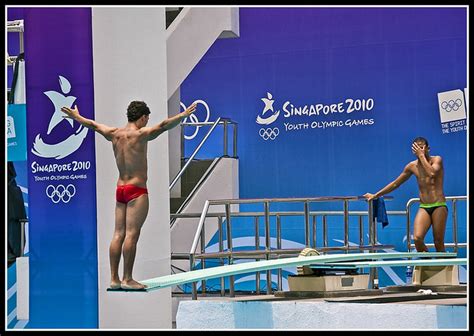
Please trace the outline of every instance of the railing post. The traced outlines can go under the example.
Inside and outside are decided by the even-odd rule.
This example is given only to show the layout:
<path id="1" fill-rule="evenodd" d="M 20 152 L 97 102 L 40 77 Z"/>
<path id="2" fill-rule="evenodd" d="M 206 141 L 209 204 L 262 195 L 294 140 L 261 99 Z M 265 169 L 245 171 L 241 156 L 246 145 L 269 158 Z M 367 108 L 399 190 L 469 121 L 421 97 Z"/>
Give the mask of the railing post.
<path id="1" fill-rule="evenodd" d="M 233 126 L 233 132 L 234 130 L 233 139 L 233 156 L 234 158 L 237 157 L 237 131 L 238 127 L 236 123 L 234 123 Z"/>
<path id="2" fill-rule="evenodd" d="M 327 216 L 325 215 L 323 215 L 323 247 L 327 247 L 328 246 L 327 229 Z"/>
<path id="3" fill-rule="evenodd" d="M 226 217 L 227 237 L 227 246 L 230 253 L 229 258 L 229 265 L 233 264 L 232 247 L 232 240 L 231 225 L 230 204 L 231 203 L 226 203 L 225 206 Z M 234 297 L 235 296 L 234 289 L 234 276 L 232 275 L 230 276 L 229 277 L 230 287 L 229 291 L 230 293 L 230 297 Z"/>
<path id="4" fill-rule="evenodd" d="M 192 285 L 192 300 L 197 300 L 197 287 L 196 282 L 193 282 Z M 194 268 L 195 259 L 194 257 L 194 253 L 190 253 L 190 270 L 192 271 Z"/>
<path id="5" fill-rule="evenodd" d="M 312 237 L 313 239 L 312 246 L 315 250 L 317 245 L 316 228 L 317 222 L 316 215 L 313 215 L 312 218 L 312 224 L 313 228 Z"/>
<path id="6" fill-rule="evenodd" d="M 181 158 L 181 162 L 183 162 L 185 153 L 185 150 L 184 145 L 185 147 L 184 138 L 184 129 L 185 125 L 180 124 L 181 128 L 180 133 L 181 133 L 180 138 L 180 142 Z"/>
<path id="7" fill-rule="evenodd" d="M 223 224 L 222 217 L 220 216 L 218 216 L 219 244 L 219 252 L 223 252 Z M 225 296 L 225 278 L 223 277 L 220 278 L 221 288 L 221 296 Z M 224 259 L 222 258 L 220 258 L 221 264 L 224 265 Z"/>
<path id="8" fill-rule="evenodd" d="M 277 239 L 277 249 L 280 250 L 281 248 L 281 219 L 280 215 L 276 215 L 276 219 Z M 278 273 L 277 280 L 278 278 L 277 286 L 278 290 L 282 291 L 282 271 L 279 267 L 277 271 Z"/>
<path id="9" fill-rule="evenodd" d="M 228 156 L 228 129 L 227 127 L 228 123 L 227 119 L 225 119 L 223 120 L 224 124 L 224 156 Z"/>
<path id="10" fill-rule="evenodd" d="M 264 204 L 265 224 L 265 232 L 266 238 L 265 236 L 266 241 L 265 252 L 266 260 L 269 260 L 269 256 L 271 248 L 270 231 L 269 209 L 269 202 L 265 200 Z M 267 270 L 266 272 L 267 282 L 267 294 L 271 294 L 271 270 Z"/>
<path id="11" fill-rule="evenodd" d="M 256 250 L 259 250 L 260 248 L 259 226 L 259 217 L 257 216 L 253 217 L 256 219 L 254 221 L 255 225 L 255 244 Z M 260 271 L 257 271 L 256 274 L 256 294 L 260 294 Z M 256 261 L 258 261 L 261 259 L 257 258 Z"/>
<path id="12" fill-rule="evenodd" d="M 376 241 L 375 240 L 375 222 L 373 214 L 373 200 L 369 201 L 368 202 L 368 212 L 369 234 L 369 243 L 371 247 L 369 253 L 375 253 L 374 249 Z M 370 284 L 371 288 L 374 288 L 376 281 L 377 276 L 376 272 L 376 268 L 375 267 L 370 269 L 369 275 L 370 279 Z M 378 278 L 377 281 L 378 283 Z"/>
<path id="13" fill-rule="evenodd" d="M 359 215 L 359 245 L 361 248 L 364 244 L 363 227 L 363 219 L 361 215 Z"/>
<path id="14" fill-rule="evenodd" d="M 411 203 L 409 202 L 408 201 L 406 209 L 407 219 L 406 240 L 407 238 L 407 252 L 411 252 L 411 247 L 410 222 L 411 212 L 410 207 Z"/>
<path id="15" fill-rule="evenodd" d="M 346 248 L 346 253 L 350 252 L 349 251 L 349 226 L 348 207 L 348 200 L 344 200 L 343 202 L 344 218 L 344 245 Z"/>
<path id="16" fill-rule="evenodd" d="M 304 204 L 304 213 L 305 231 L 305 243 L 306 247 L 310 247 L 310 234 L 309 229 L 310 231 L 309 216 L 309 206 L 308 201 L 305 201 Z"/>
<path id="17" fill-rule="evenodd" d="M 200 244 L 201 248 L 201 254 L 205 253 L 205 225 L 203 225 L 201 232 L 201 240 Z M 203 279 L 201 282 L 201 293 L 204 295 L 206 291 L 206 280 Z M 205 258 L 201 258 L 201 269 L 204 269 L 205 267 Z"/>
<path id="18" fill-rule="evenodd" d="M 457 204 L 456 199 L 453 199 L 452 202 L 452 210 L 453 230 L 453 236 L 454 248 L 454 252 L 458 253 L 458 247 L 457 228 Z"/>

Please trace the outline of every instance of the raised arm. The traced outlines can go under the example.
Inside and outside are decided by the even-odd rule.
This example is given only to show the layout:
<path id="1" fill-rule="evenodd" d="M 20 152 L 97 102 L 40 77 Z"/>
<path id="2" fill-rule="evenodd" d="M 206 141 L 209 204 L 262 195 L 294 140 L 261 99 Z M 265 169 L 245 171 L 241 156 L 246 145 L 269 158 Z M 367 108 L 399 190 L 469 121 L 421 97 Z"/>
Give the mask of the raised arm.
<path id="1" fill-rule="evenodd" d="M 405 167 L 401 174 L 393 181 L 377 192 L 375 194 L 367 193 L 363 195 L 368 201 L 378 198 L 386 194 L 387 194 L 396 189 L 402 184 L 409 179 L 409 177 L 413 174 L 411 169 L 410 167 L 411 163 L 410 163 L 405 166 Z"/>
<path id="2" fill-rule="evenodd" d="M 154 126 L 150 127 L 144 127 L 140 130 L 147 140 L 153 140 L 157 137 L 164 132 L 173 128 L 178 125 L 181 121 L 190 115 L 195 112 L 196 107 L 195 103 L 191 104 L 186 110 L 174 116 L 169 118 Z"/>
<path id="3" fill-rule="evenodd" d="M 421 164 L 423 168 L 427 173 L 430 177 L 435 177 L 438 173 L 438 172 L 442 170 L 442 160 L 440 156 L 433 157 L 433 162 L 431 165 L 428 161 L 424 153 L 424 148 L 420 147 L 415 141 L 412 145 L 412 151 L 417 157 L 421 163 Z"/>
<path id="4" fill-rule="evenodd" d="M 70 118 L 76 121 L 82 125 L 97 132 L 102 135 L 111 142 L 113 133 L 117 130 L 117 128 L 108 126 L 97 122 L 91 119 L 86 118 L 80 115 L 80 114 L 76 104 L 74 109 L 66 107 L 62 107 L 60 110 L 68 116 L 62 116 L 65 118 Z"/>

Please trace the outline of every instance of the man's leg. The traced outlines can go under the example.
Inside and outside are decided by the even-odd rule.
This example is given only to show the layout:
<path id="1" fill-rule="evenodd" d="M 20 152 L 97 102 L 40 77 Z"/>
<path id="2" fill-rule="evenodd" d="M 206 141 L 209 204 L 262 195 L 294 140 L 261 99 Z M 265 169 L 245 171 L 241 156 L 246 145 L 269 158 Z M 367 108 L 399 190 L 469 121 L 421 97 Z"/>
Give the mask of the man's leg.
<path id="1" fill-rule="evenodd" d="M 140 289 L 146 287 L 133 279 L 132 274 L 134 261 L 135 259 L 137 243 L 140 235 L 141 228 L 147 216 L 149 205 L 148 194 L 144 194 L 129 202 L 127 206 L 125 238 L 123 247 L 124 267 L 124 273 L 122 281 L 122 288 Z"/>
<path id="2" fill-rule="evenodd" d="M 445 247 L 444 242 L 446 223 L 448 212 L 446 207 L 442 206 L 435 209 L 432 215 L 433 227 L 433 235 L 435 247 L 437 252 L 445 252 Z"/>
<path id="3" fill-rule="evenodd" d="M 424 239 L 429 228 L 431 224 L 431 218 L 427 211 L 420 207 L 414 221 L 414 239 L 417 252 L 428 252 L 428 249 L 424 242 Z"/>
<path id="4" fill-rule="evenodd" d="M 115 217 L 115 227 L 112 240 L 110 244 L 109 251 L 109 255 L 111 274 L 111 281 L 110 288 L 115 289 L 120 288 L 121 282 L 118 271 L 122 250 L 122 246 L 125 236 L 126 204 L 118 202 L 116 202 Z"/>

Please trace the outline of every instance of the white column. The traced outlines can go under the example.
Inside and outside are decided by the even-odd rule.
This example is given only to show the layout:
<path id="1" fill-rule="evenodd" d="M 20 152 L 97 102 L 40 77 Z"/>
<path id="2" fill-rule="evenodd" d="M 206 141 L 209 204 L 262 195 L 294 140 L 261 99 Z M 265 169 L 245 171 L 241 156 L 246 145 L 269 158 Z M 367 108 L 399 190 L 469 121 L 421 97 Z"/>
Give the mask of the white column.
<path id="1" fill-rule="evenodd" d="M 165 12 L 165 7 L 141 7 L 135 8 L 93 7 L 92 14 L 93 40 L 95 117 L 96 121 L 112 126 L 123 126 L 127 123 L 126 109 L 131 100 L 144 100 L 151 109 L 149 125 L 158 123 L 167 118 L 167 86 Z M 99 271 L 98 275 L 99 289 L 99 328 L 139 328 L 144 329 L 171 328 L 171 288 L 162 289 L 147 293 L 113 292 L 106 291 L 110 283 L 110 274 L 108 250 L 114 227 L 115 191 L 118 174 L 112 149 L 112 144 L 97 134 L 96 138 L 97 188 L 97 218 Z M 138 244 L 133 274 L 137 281 L 170 274 L 169 191 L 169 168 L 168 137 L 164 134 L 148 144 L 148 184 L 150 207 Z M 120 266 L 120 274 L 122 274 L 123 261 Z"/>

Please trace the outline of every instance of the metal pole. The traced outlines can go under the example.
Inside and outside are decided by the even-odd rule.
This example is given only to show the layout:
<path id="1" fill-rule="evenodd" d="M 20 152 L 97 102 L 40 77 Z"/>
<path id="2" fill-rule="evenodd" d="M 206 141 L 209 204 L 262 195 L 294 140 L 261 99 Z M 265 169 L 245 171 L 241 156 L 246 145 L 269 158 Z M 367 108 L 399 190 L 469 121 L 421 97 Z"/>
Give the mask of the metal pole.
<path id="1" fill-rule="evenodd" d="M 259 217 L 255 216 L 255 222 L 254 220 L 255 226 L 255 242 L 256 250 L 259 250 L 260 248 L 259 228 Z M 256 294 L 260 294 L 260 273 L 258 270 L 256 273 Z M 261 260 L 257 258 L 256 261 L 257 261 Z"/>
<path id="2" fill-rule="evenodd" d="M 375 244 L 375 233 L 374 229 L 375 221 L 373 217 L 373 202 L 372 200 L 368 202 L 368 212 L 369 234 L 369 244 L 370 244 L 372 248 L 369 252 L 369 253 L 373 253 L 375 252 L 373 248 Z M 374 288 L 376 276 L 375 267 L 371 268 L 369 273 L 370 283 L 371 288 Z"/>
<path id="3" fill-rule="evenodd" d="M 363 246 L 364 245 L 363 228 L 363 219 L 361 215 L 359 215 L 359 246 Z"/>
<path id="4" fill-rule="evenodd" d="M 323 247 L 327 247 L 328 246 L 327 231 L 327 216 L 325 215 L 323 215 Z"/>
<path id="5" fill-rule="evenodd" d="M 180 125 L 181 127 L 180 133 L 181 131 L 180 140 L 181 156 L 181 160 L 184 160 L 185 150 L 184 145 L 185 147 L 184 138 L 184 129 L 185 125 Z"/>
<path id="6" fill-rule="evenodd" d="M 224 120 L 224 156 L 228 156 L 228 148 L 227 150 L 228 144 L 228 133 L 227 126 L 228 122 L 225 118 Z"/>
<path id="7" fill-rule="evenodd" d="M 192 300 L 197 300 L 197 287 L 196 282 L 193 282 L 192 285 Z M 194 253 L 190 253 L 190 270 L 193 270 L 194 268 L 194 263 L 195 261 L 194 257 Z"/>
<path id="8" fill-rule="evenodd" d="M 407 216 L 407 227 L 406 231 L 407 243 L 407 252 L 411 252 L 411 244 L 410 227 L 410 218 L 411 214 L 410 207 L 410 203 L 408 203 L 407 206 L 406 210 Z"/>
<path id="9" fill-rule="evenodd" d="M 212 126 L 208 132 L 201 141 L 197 147 L 188 159 L 177 175 L 170 184 L 169 189 L 170 190 L 172 189 L 175 184 L 182 175 L 188 166 L 192 161 L 206 141 L 215 128 L 218 124 L 220 122 L 221 118 L 219 117 L 213 124 Z"/>
<path id="10" fill-rule="evenodd" d="M 316 236 L 316 228 L 317 222 L 316 215 L 313 215 L 312 217 L 313 221 L 312 219 L 313 230 L 312 234 L 313 240 L 313 245 L 312 245 L 315 250 L 317 245 L 316 246 L 317 241 Z"/>
<path id="11" fill-rule="evenodd" d="M 344 245 L 347 249 L 349 246 L 349 226 L 348 207 L 348 200 L 344 200 L 343 202 L 344 218 Z M 346 251 L 347 254 L 348 250 L 348 248 Z"/>
<path id="12" fill-rule="evenodd" d="M 220 216 L 218 216 L 219 244 L 219 252 L 223 252 L 223 224 L 222 217 Z M 220 278 L 221 290 L 221 296 L 225 296 L 225 278 L 223 277 Z M 220 257 L 221 265 L 224 265 L 224 259 Z"/>
<path id="13" fill-rule="evenodd" d="M 231 203 L 226 203 L 225 206 L 226 217 L 227 233 L 227 246 L 230 253 L 229 258 L 229 265 L 233 264 L 232 249 L 232 242 L 231 225 L 230 204 Z M 229 292 L 230 290 L 230 297 L 234 297 L 235 296 L 234 289 L 234 276 L 229 276 L 230 287 Z"/>
<path id="14" fill-rule="evenodd" d="M 266 241 L 265 250 L 265 256 L 266 260 L 269 260 L 269 253 L 271 248 L 270 241 L 270 231 L 269 210 L 269 205 L 268 201 L 264 201 L 265 227 L 265 232 L 266 238 L 265 236 Z M 267 270 L 266 272 L 267 288 L 267 294 L 271 294 L 271 270 Z"/>
<path id="15" fill-rule="evenodd" d="M 276 219 L 277 237 L 277 249 L 280 250 L 281 248 L 281 220 L 280 215 L 276 215 Z M 278 273 L 277 280 L 277 287 L 280 292 L 282 289 L 282 272 L 281 268 L 278 268 L 277 275 Z"/>
<path id="16" fill-rule="evenodd" d="M 24 51 L 24 34 L 25 33 L 21 32 L 19 34 L 19 45 L 20 53 L 23 53 Z"/>
<path id="17" fill-rule="evenodd" d="M 304 212 L 305 230 L 305 243 L 306 247 L 310 247 L 310 234 L 309 229 L 310 231 L 309 216 L 309 205 L 307 201 L 305 201 L 304 204 Z"/>
<path id="18" fill-rule="evenodd" d="M 237 157 L 237 128 L 238 128 L 236 123 L 233 124 L 233 130 L 234 132 L 233 137 L 234 135 L 233 142 L 233 157 Z"/>
<path id="19" fill-rule="evenodd" d="M 200 244 L 201 250 L 201 254 L 205 253 L 205 225 L 203 225 L 201 232 L 201 240 Z M 201 292 L 204 296 L 206 289 L 206 281 L 204 278 L 201 282 Z M 201 260 L 201 269 L 204 269 L 205 267 L 205 260 L 203 257 Z"/>
<path id="20" fill-rule="evenodd" d="M 453 199 L 452 202 L 452 209 L 453 215 L 452 213 L 453 225 L 453 236 L 454 248 L 454 252 L 458 253 L 458 247 L 457 228 L 457 208 L 456 203 L 457 203 L 455 199 Z"/>

